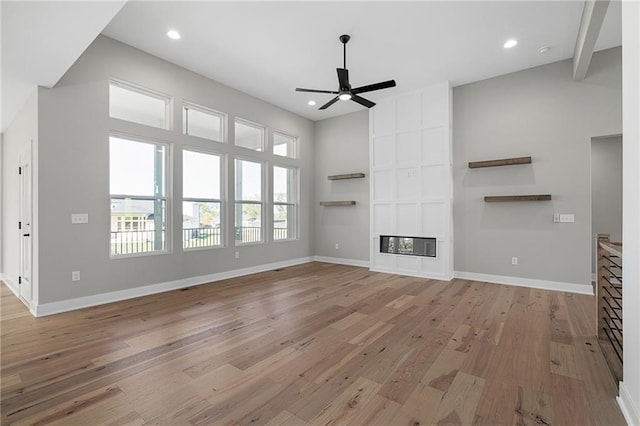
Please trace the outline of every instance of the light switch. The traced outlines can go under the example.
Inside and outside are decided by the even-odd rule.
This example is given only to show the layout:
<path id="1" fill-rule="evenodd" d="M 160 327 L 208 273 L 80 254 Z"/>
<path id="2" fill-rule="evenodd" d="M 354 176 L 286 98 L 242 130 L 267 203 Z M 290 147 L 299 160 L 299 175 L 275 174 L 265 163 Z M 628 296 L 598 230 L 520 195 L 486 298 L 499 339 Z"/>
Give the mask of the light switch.
<path id="1" fill-rule="evenodd" d="M 77 213 L 71 215 L 71 220 L 72 224 L 85 224 L 89 222 L 88 214 L 83 214 Z"/>
<path id="2" fill-rule="evenodd" d="M 575 222 L 575 218 L 574 214 L 560 214 L 560 222 L 563 223 L 573 223 Z"/>

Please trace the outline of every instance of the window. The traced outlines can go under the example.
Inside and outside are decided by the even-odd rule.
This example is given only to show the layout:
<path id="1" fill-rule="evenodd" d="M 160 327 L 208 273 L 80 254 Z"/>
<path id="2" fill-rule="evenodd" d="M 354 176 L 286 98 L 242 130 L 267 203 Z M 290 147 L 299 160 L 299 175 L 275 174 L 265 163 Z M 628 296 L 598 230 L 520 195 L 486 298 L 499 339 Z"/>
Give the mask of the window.
<path id="1" fill-rule="evenodd" d="M 236 119 L 235 122 L 234 132 L 235 136 L 235 145 L 246 148 L 258 151 L 264 151 L 264 141 L 265 127 L 240 119 Z"/>
<path id="2" fill-rule="evenodd" d="M 297 183 L 298 169 L 273 166 L 273 238 L 275 241 L 279 240 L 296 239 L 297 210 Z"/>
<path id="3" fill-rule="evenodd" d="M 246 160 L 236 159 L 235 162 L 235 235 L 236 243 L 249 243 L 262 242 L 262 164 Z"/>
<path id="4" fill-rule="evenodd" d="M 221 223 L 221 159 L 219 155 L 183 150 L 183 249 L 194 248 L 222 246 Z"/>
<path id="5" fill-rule="evenodd" d="M 273 132 L 273 154 L 276 155 L 292 158 L 296 158 L 297 154 L 296 150 L 297 148 L 297 138 L 292 136 L 276 132 Z"/>
<path id="6" fill-rule="evenodd" d="M 186 104 L 183 108 L 183 133 L 189 135 L 224 143 L 224 125 L 226 121 L 225 115 L 221 113 L 193 104 Z"/>
<path id="7" fill-rule="evenodd" d="M 111 81 L 109 88 L 109 113 L 110 117 L 129 121 L 145 125 L 166 129 L 170 129 L 171 105 L 171 97 L 147 89 L 139 88 L 129 84 L 121 82 Z"/>
<path id="8" fill-rule="evenodd" d="M 167 251 L 167 222 L 168 202 L 166 194 L 168 154 L 167 145 L 144 141 L 132 140 L 121 137 L 110 136 L 110 180 L 111 214 L 111 255 L 116 256 L 142 253 Z"/>

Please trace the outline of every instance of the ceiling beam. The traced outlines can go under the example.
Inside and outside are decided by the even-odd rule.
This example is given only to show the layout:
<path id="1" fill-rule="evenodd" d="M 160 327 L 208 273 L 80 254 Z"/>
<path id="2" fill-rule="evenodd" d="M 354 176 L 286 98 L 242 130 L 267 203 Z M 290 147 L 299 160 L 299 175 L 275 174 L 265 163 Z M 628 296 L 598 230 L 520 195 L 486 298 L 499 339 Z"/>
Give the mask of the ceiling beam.
<path id="1" fill-rule="evenodd" d="M 609 0 L 586 0 L 584 6 L 581 23 L 579 29 L 573 56 L 573 80 L 578 81 L 583 80 L 586 76 L 594 50 L 596 42 L 604 20 L 609 3 Z"/>

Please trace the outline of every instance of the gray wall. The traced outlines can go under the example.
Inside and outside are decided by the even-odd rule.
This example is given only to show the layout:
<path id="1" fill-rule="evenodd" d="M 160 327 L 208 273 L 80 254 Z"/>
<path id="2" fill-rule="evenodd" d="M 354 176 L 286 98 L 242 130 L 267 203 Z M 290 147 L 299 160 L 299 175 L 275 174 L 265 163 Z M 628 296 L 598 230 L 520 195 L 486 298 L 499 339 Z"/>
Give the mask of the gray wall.
<path id="1" fill-rule="evenodd" d="M 460 271 L 582 284 L 590 284 L 591 229 L 590 186 L 590 146 L 592 137 L 621 133 L 622 102 L 621 93 L 621 48 L 615 48 L 595 53 L 587 78 L 579 83 L 571 80 L 572 61 L 567 60 L 453 88 L 454 210 L 455 270 Z M 553 198 L 551 202 L 485 203 L 482 198 L 487 195 L 537 194 L 550 193 Z M 514 157 L 532 156 L 533 164 L 468 170 L 466 162 Z M 575 223 L 552 223 L 553 212 L 575 214 Z M 519 257 L 519 265 L 510 265 L 513 256 Z"/>
<path id="2" fill-rule="evenodd" d="M 316 195 L 314 206 L 316 210 L 315 219 L 314 255 L 369 262 L 369 118 L 368 109 L 359 112 L 315 122 L 315 189 Z M 366 177 L 361 179 L 330 181 L 326 177 L 330 175 L 351 173 L 364 172 Z M 336 207 L 324 207 L 319 205 L 319 201 L 334 201 L 337 200 L 354 200 L 358 203 L 354 206 Z M 337 243 L 339 248 L 334 248 Z"/>
<path id="3" fill-rule="evenodd" d="M 39 106 L 40 158 L 40 218 L 41 224 L 40 247 L 40 303 L 50 302 L 193 277 L 310 256 L 313 212 L 313 122 L 108 38 L 100 35 L 53 89 L 41 89 Z M 265 152 L 261 157 L 270 163 L 300 164 L 300 240 L 235 247 L 231 237 L 228 248 L 183 252 L 181 248 L 181 205 L 181 149 L 186 146 L 214 149 L 228 156 L 229 176 L 232 176 L 233 155 L 242 154 L 252 158 L 252 152 L 227 144 L 218 144 L 181 134 L 181 103 L 183 99 L 227 113 L 231 124 L 237 116 L 268 126 L 270 136 L 272 129 L 280 130 L 300 137 L 300 161 L 293 163 Z M 113 131 L 169 142 L 172 147 L 173 184 L 172 189 L 173 253 L 116 259 L 109 258 L 110 203 L 109 198 L 109 134 Z M 108 83 L 110 76 L 174 96 L 174 131 L 152 128 L 109 118 L 108 105 Z M 70 213 L 89 213 L 89 223 L 85 225 L 70 225 Z M 71 270 L 81 270 L 81 282 L 71 282 Z M 227 189 L 231 201 L 233 182 L 229 178 Z M 231 204 L 226 208 L 227 218 L 233 218 Z M 232 222 L 228 220 L 226 230 L 232 236 Z M 229 125 L 229 140 L 233 140 L 233 126 Z M 240 259 L 234 259 L 234 251 L 240 251 Z"/>
<path id="4" fill-rule="evenodd" d="M 599 233 L 609 233 L 612 241 L 621 242 L 622 238 L 622 136 L 603 138 L 593 138 L 591 145 L 591 202 L 592 224 L 592 273 L 595 273 L 596 264 L 595 257 L 595 235 Z"/>

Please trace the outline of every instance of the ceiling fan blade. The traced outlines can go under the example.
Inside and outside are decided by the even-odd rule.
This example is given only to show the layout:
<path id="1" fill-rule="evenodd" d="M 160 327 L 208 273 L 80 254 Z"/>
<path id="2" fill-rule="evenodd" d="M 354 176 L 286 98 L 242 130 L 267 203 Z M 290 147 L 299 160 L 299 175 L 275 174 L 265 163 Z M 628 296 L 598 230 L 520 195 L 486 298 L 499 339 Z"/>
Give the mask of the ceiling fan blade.
<path id="1" fill-rule="evenodd" d="M 340 89 L 343 90 L 343 89 L 348 90 L 350 89 L 349 78 L 348 70 L 345 68 L 337 68 L 338 79 L 339 81 Z"/>
<path id="2" fill-rule="evenodd" d="M 363 93 L 383 89 L 397 86 L 395 80 L 388 80 L 390 81 L 381 82 L 352 89 L 351 92 L 354 94 Z"/>
<path id="3" fill-rule="evenodd" d="M 351 100 L 360 104 L 368 108 L 370 108 L 376 105 L 375 103 L 352 93 L 352 95 Z"/>
<path id="4" fill-rule="evenodd" d="M 327 109 L 327 108 L 335 103 L 339 100 L 339 96 L 338 98 L 337 96 L 335 97 L 325 104 L 323 105 L 319 108 L 317 109 L 322 110 Z"/>
<path id="5" fill-rule="evenodd" d="M 340 92 L 334 91 L 320 90 L 314 89 L 296 88 L 295 91 L 300 92 L 320 93 L 334 94 L 338 94 Z"/>

